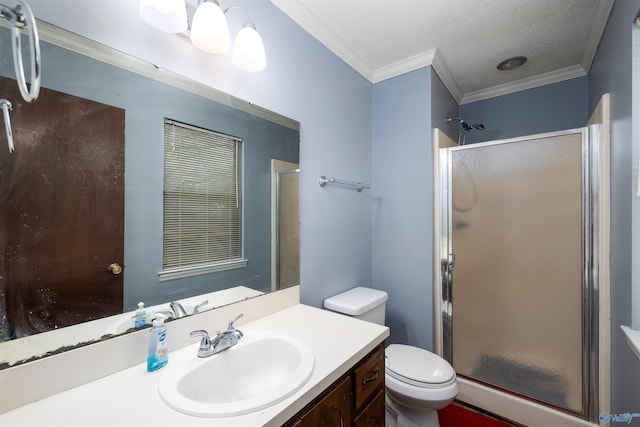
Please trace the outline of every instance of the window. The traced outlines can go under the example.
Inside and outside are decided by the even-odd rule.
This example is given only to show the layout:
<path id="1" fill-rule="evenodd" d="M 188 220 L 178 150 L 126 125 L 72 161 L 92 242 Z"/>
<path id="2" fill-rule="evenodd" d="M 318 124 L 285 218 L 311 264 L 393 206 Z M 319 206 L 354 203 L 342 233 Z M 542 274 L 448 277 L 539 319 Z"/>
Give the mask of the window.
<path id="1" fill-rule="evenodd" d="M 163 271 L 158 275 L 162 281 L 246 266 L 246 260 L 242 260 L 240 163 L 242 139 L 166 119 L 164 127 L 164 143 L 165 163 L 164 170 Z"/>

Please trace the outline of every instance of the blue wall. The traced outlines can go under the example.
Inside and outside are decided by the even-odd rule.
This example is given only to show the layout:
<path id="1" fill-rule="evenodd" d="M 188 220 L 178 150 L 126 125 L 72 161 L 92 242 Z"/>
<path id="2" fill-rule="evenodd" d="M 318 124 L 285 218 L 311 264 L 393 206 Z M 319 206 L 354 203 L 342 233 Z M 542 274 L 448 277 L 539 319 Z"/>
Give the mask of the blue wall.
<path id="1" fill-rule="evenodd" d="M 469 124 L 482 123 L 485 127 L 484 131 L 474 130 L 467 133 L 466 144 L 480 142 L 510 138 L 532 134 L 563 130 L 585 126 L 588 119 L 588 77 L 581 77 L 549 85 L 462 105 L 459 108 L 459 116 Z M 446 126 L 457 128 L 457 125 L 451 124 Z"/>
<path id="2" fill-rule="evenodd" d="M 430 143 L 431 91 L 431 67 L 427 67 L 375 84 L 373 92 L 373 155 L 372 159 L 374 175 L 373 190 L 373 243 L 372 250 L 374 287 L 388 292 L 387 313 L 387 324 L 393 333 L 390 342 L 410 343 L 426 348 L 432 348 L 432 325 L 431 248 L 432 226 L 428 218 L 431 204 L 428 196 L 431 182 L 431 169 L 427 166 L 432 156 Z"/>
<path id="3" fill-rule="evenodd" d="M 373 243 L 372 248 L 373 270 L 373 287 L 387 291 L 389 295 L 387 306 L 387 324 L 391 330 L 390 342 L 406 343 L 433 350 L 433 204 L 433 160 L 432 127 L 441 127 L 445 116 L 455 114 L 456 104 L 431 67 L 426 67 L 376 84 L 373 91 L 373 154 L 372 161 L 374 174 L 373 201 Z"/>
<path id="4" fill-rule="evenodd" d="M 626 343 L 619 326 L 630 324 L 632 312 L 631 302 L 632 298 L 631 276 L 632 268 L 631 236 L 632 216 L 632 203 L 635 188 L 632 176 L 632 146 L 631 141 L 632 127 L 631 102 L 632 84 L 631 39 L 632 21 L 640 7 L 640 0 L 616 1 L 604 35 L 601 41 L 589 77 L 589 111 L 594 108 L 603 93 L 611 92 L 611 246 L 611 380 L 612 400 L 610 413 L 640 412 L 640 363 Z M 640 418 L 635 418 L 632 425 L 640 426 Z M 632 254 L 636 265 L 640 262 L 637 254 Z"/>
<path id="5" fill-rule="evenodd" d="M 432 84 L 431 99 L 431 127 L 439 129 L 453 140 L 457 142 L 458 134 L 458 130 L 456 126 L 452 126 L 446 123 L 445 118 L 458 117 L 458 106 L 456 102 L 433 69 L 431 80 Z"/>

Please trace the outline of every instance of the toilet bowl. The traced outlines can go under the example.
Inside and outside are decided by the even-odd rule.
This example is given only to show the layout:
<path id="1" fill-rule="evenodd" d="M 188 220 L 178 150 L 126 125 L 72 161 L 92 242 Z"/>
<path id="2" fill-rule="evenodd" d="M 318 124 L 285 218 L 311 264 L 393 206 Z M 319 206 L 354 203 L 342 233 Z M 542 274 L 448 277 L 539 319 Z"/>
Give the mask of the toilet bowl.
<path id="1" fill-rule="evenodd" d="M 452 402 L 458 393 L 458 388 L 455 372 L 448 362 L 431 352 L 415 347 L 397 344 L 391 344 L 386 349 L 386 364 L 385 373 L 386 395 L 386 405 L 396 414 L 387 414 L 387 426 L 439 426 L 437 411 L 443 408 Z M 395 415 L 395 425 L 393 419 Z"/>
<path id="2" fill-rule="evenodd" d="M 453 401 L 458 393 L 455 371 L 449 363 L 437 355 L 426 350 L 408 345 L 392 344 L 386 348 L 385 387 L 386 427 L 439 427 L 437 412 Z M 386 292 L 362 287 L 358 287 L 324 300 L 324 308 L 363 320 L 384 325 L 385 309 L 387 298 Z"/>

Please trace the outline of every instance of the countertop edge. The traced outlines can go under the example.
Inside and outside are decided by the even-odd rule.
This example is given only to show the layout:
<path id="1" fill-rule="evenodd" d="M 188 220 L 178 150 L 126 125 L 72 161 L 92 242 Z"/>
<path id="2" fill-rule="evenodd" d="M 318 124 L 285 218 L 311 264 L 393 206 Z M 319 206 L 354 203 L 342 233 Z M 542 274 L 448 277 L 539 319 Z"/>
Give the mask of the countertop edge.
<path id="1" fill-rule="evenodd" d="M 627 326 L 622 325 L 620 326 L 626 337 L 628 343 L 631 348 L 637 357 L 640 359 L 640 331 L 631 328 Z"/>

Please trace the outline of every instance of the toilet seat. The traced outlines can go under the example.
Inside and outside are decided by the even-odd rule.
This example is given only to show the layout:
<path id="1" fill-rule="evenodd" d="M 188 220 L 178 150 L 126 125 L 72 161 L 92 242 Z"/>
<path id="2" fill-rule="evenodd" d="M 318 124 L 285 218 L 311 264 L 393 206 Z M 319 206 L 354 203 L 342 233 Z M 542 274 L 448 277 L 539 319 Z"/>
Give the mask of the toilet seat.
<path id="1" fill-rule="evenodd" d="M 455 371 L 449 363 L 437 355 L 426 350 L 412 346 L 397 344 L 391 344 L 386 349 L 385 372 L 390 376 L 403 383 L 422 388 L 429 388 L 433 389 L 446 387 L 455 382 L 456 378 Z"/>

